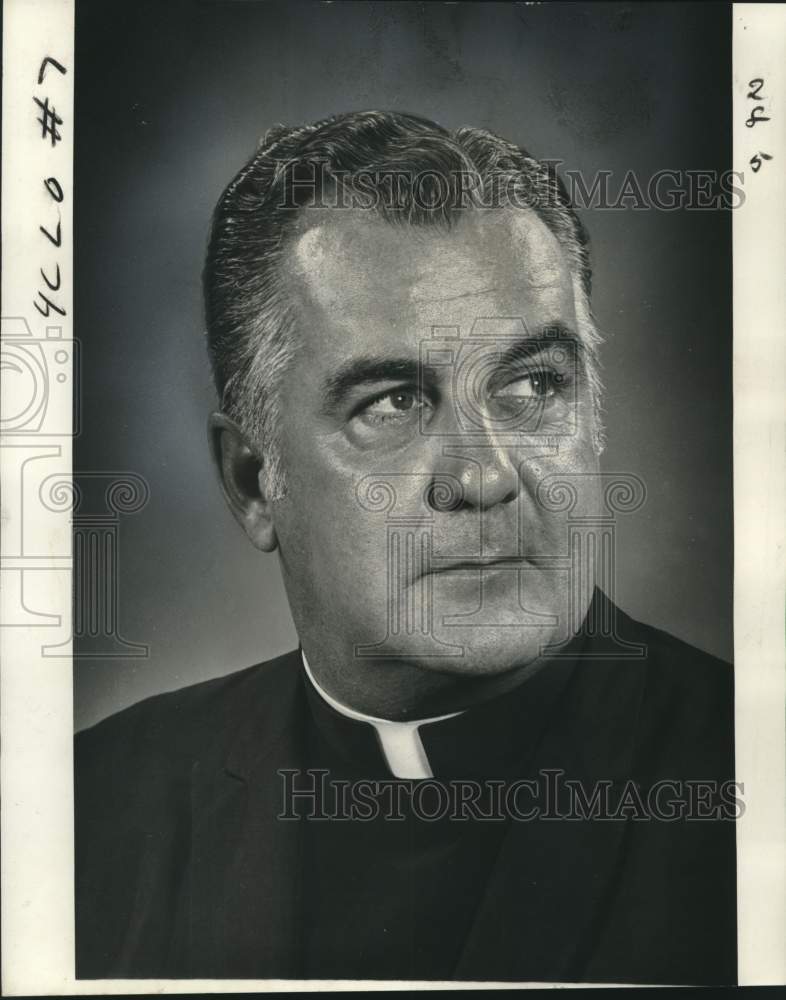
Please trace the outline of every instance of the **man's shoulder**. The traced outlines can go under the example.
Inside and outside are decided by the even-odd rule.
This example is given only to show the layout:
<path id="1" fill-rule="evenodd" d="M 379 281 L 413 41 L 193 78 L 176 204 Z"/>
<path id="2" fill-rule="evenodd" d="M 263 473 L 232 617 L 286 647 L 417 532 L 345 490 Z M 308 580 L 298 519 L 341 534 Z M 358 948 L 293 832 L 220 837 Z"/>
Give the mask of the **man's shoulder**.
<path id="1" fill-rule="evenodd" d="M 619 634 L 623 640 L 641 647 L 641 661 L 647 668 L 650 675 L 650 683 L 660 691 L 675 696 L 687 696 L 694 693 L 705 699 L 710 691 L 723 699 L 733 692 L 733 668 L 732 664 L 658 627 L 645 623 L 618 609 L 618 620 Z"/>
<path id="2" fill-rule="evenodd" d="M 642 672 L 641 699 L 637 725 L 639 745 L 651 759 L 658 758 L 663 763 L 689 758 L 698 770 L 729 772 L 733 767 L 734 713 L 734 672 L 731 664 L 659 628 L 636 620 L 620 611 L 619 621 L 620 635 L 640 646 L 642 653 L 639 663 Z"/>
<path id="3" fill-rule="evenodd" d="M 146 759 L 165 760 L 175 769 L 179 761 L 188 766 L 196 759 L 220 753 L 254 714 L 264 728 L 265 716 L 274 716 L 284 700 L 291 697 L 297 686 L 300 659 L 296 650 L 275 658 L 229 674 L 149 697 L 114 714 L 76 735 L 76 759 L 77 775 L 98 768 L 104 771 L 133 759 L 137 765 Z"/>

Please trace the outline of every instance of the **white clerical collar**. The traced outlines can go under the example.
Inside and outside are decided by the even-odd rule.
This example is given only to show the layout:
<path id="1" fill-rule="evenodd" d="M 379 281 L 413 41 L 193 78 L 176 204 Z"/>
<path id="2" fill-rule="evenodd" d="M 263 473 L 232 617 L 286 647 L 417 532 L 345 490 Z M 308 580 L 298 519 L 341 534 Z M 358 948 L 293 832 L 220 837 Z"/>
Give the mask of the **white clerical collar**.
<path id="1" fill-rule="evenodd" d="M 421 725 L 443 721 L 462 713 L 459 712 L 425 719 L 403 722 L 380 719 L 357 711 L 339 702 L 323 689 L 313 675 L 304 652 L 300 649 L 306 673 L 316 692 L 336 711 L 346 717 L 372 725 L 376 730 L 387 765 L 395 777 L 409 779 L 429 778 L 434 777 L 418 731 Z"/>

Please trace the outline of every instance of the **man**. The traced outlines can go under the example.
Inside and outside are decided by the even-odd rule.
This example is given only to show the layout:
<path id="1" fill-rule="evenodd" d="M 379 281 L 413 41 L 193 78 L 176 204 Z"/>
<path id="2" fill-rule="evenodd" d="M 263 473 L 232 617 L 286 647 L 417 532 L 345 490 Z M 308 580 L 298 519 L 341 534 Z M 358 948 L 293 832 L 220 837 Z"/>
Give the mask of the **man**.
<path id="1" fill-rule="evenodd" d="M 613 514 L 643 501 L 643 483 L 598 472 L 602 440 L 596 331 L 591 317 L 587 238 L 553 170 L 488 131 L 465 128 L 453 133 L 414 115 L 365 111 L 270 133 L 222 197 L 215 214 L 205 273 L 208 342 L 222 409 L 210 419 L 211 440 L 227 502 L 252 543 L 263 552 L 277 551 L 301 649 L 272 662 L 143 702 L 80 735 L 77 768 L 77 975 L 82 977 L 345 978 L 672 982 L 733 982 L 736 976 L 732 684 L 728 666 L 622 614 L 599 586 L 613 580 Z"/>

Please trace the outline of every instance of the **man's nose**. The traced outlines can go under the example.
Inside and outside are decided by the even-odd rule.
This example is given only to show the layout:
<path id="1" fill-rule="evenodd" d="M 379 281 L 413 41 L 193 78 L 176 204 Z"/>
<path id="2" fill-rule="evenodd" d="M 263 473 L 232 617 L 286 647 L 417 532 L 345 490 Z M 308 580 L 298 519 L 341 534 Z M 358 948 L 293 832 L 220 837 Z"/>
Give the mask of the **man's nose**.
<path id="1" fill-rule="evenodd" d="M 513 446 L 490 427 L 480 431 L 443 438 L 439 443 L 434 469 L 456 485 L 449 491 L 438 488 L 438 479 L 428 494 L 430 507 L 441 512 L 473 509 L 488 510 L 498 505 L 516 501 L 522 486 Z"/>

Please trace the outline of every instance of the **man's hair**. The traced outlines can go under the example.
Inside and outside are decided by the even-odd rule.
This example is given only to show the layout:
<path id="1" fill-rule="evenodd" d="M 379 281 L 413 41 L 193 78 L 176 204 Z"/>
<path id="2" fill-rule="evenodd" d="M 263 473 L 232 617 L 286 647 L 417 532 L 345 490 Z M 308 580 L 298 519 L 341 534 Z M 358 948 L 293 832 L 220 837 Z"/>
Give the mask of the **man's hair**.
<path id="1" fill-rule="evenodd" d="M 529 208 L 538 215 L 558 240 L 571 267 L 583 351 L 593 400 L 596 448 L 601 449 L 600 382 L 596 349 L 600 339 L 590 314 L 591 272 L 586 231 L 574 211 L 554 165 L 534 159 L 525 150 L 486 130 L 466 127 L 452 131 L 417 115 L 396 112 L 364 111 L 338 115 L 301 127 L 276 126 L 266 133 L 251 159 L 226 188 L 215 209 L 203 278 L 209 355 L 222 411 L 236 422 L 263 459 L 272 496 L 282 495 L 283 477 L 278 441 L 278 389 L 283 375 L 294 354 L 295 333 L 292 315 L 279 278 L 290 234 L 301 210 L 311 206 L 363 206 L 396 225 L 450 227 L 463 212 L 506 207 Z"/>

